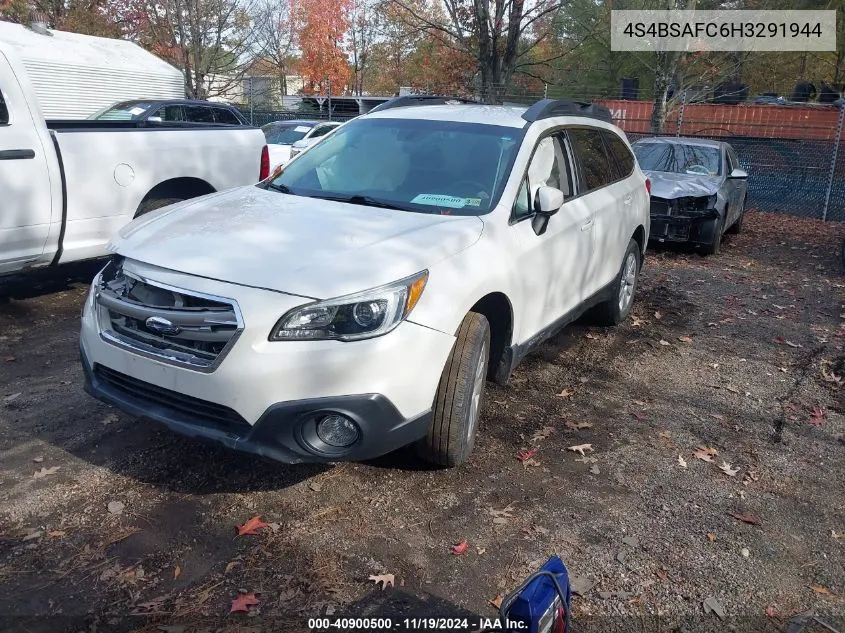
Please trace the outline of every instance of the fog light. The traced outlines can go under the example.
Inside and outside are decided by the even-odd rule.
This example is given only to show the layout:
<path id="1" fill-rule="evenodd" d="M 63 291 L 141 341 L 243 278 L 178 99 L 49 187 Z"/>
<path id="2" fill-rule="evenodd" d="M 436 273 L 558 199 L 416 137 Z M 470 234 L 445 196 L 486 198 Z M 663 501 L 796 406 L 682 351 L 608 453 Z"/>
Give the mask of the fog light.
<path id="1" fill-rule="evenodd" d="M 342 415 L 332 414 L 324 417 L 317 423 L 317 435 L 321 441 L 333 447 L 344 448 L 352 445 L 358 440 L 359 432 L 357 425 L 349 419 Z"/>

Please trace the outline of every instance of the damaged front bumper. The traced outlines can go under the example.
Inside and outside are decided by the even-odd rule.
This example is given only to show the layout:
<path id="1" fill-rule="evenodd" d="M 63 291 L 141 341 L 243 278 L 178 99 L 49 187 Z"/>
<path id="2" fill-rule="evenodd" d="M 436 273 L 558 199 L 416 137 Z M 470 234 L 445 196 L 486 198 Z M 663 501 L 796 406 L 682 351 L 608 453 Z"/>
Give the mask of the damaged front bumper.
<path id="1" fill-rule="evenodd" d="M 716 196 L 672 199 L 651 198 L 651 217 L 650 240 L 658 242 L 686 242 L 696 244 L 711 244 L 720 227 L 721 215 L 715 206 Z"/>

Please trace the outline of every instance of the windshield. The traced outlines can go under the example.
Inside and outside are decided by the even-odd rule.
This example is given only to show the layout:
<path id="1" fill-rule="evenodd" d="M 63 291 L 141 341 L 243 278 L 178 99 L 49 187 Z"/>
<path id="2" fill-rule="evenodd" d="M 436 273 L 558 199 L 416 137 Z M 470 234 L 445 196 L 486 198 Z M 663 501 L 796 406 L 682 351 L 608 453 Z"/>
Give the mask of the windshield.
<path id="1" fill-rule="evenodd" d="M 313 125 L 298 123 L 284 124 L 272 123 L 266 125 L 261 128 L 265 135 L 267 143 L 271 144 L 290 145 L 300 140 L 312 129 Z"/>
<path id="2" fill-rule="evenodd" d="M 136 120 L 142 115 L 151 107 L 152 103 L 134 102 L 116 104 L 105 109 L 89 117 L 89 119 L 98 120 L 123 121 Z"/>
<path id="3" fill-rule="evenodd" d="M 641 169 L 646 170 L 696 175 L 716 176 L 720 174 L 721 152 L 719 148 L 699 145 L 688 145 L 677 143 L 645 142 L 632 145 Z"/>
<path id="4" fill-rule="evenodd" d="M 375 206 L 389 206 L 403 210 L 460 215 L 479 215 L 490 211 L 497 202 L 521 141 L 522 129 L 482 124 L 414 119 L 363 118 L 346 124 L 289 163 L 267 187 L 296 195 L 336 199 Z"/>

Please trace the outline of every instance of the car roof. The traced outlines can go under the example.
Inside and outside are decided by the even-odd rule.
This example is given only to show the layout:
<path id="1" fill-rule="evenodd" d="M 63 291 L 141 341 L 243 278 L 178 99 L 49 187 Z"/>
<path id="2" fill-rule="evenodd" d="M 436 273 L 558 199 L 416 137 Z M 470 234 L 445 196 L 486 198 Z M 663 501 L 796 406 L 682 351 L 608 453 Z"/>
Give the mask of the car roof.
<path id="1" fill-rule="evenodd" d="M 433 105 L 411 106 L 392 108 L 366 114 L 364 118 L 405 119 L 419 119 L 497 125 L 506 127 L 521 128 L 525 127 L 527 123 L 521 116 L 528 108 L 511 106 L 497 106 L 477 104 L 462 104 L 458 105 Z"/>
<path id="2" fill-rule="evenodd" d="M 718 141 L 709 139 L 685 137 L 649 137 L 636 140 L 634 144 L 659 143 L 681 145 L 690 145 L 720 148 L 729 145 L 722 141 Z"/>
<path id="3" fill-rule="evenodd" d="M 296 119 L 290 120 L 282 120 L 272 121 L 264 125 L 266 126 L 281 125 L 294 125 L 315 126 L 324 122 L 318 120 Z"/>
<path id="4" fill-rule="evenodd" d="M 122 106 L 134 104 L 144 104 L 149 106 L 166 104 L 177 105 L 198 105 L 216 107 L 230 109 L 234 109 L 231 105 L 224 103 L 201 100 L 183 99 L 137 99 L 133 100 L 129 100 L 116 103 L 114 106 Z"/>

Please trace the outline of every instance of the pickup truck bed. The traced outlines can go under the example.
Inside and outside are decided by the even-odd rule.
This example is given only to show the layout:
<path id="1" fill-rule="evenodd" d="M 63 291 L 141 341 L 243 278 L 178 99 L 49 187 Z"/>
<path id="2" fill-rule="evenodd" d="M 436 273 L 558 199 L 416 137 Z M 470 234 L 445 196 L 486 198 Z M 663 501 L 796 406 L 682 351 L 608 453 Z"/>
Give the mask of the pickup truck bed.
<path id="1" fill-rule="evenodd" d="M 167 204 L 259 181 L 269 167 L 264 134 L 257 128 L 208 124 L 135 122 L 131 121 L 44 120 L 23 67 L 0 45 L 0 206 L 0 274 L 13 273 L 32 268 L 105 256 L 109 240 L 126 224 L 139 215 Z"/>

